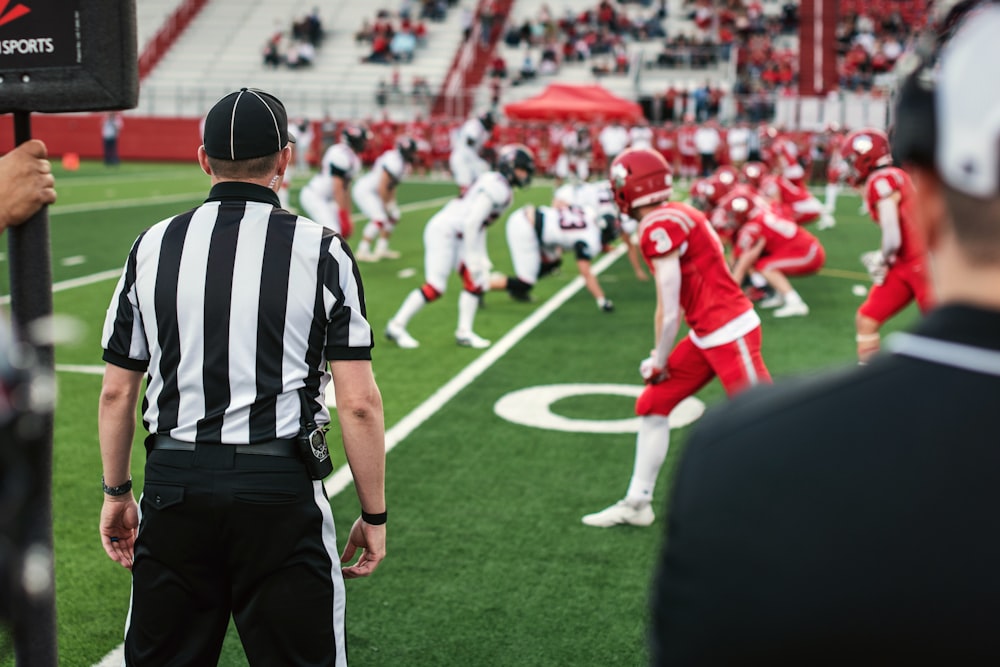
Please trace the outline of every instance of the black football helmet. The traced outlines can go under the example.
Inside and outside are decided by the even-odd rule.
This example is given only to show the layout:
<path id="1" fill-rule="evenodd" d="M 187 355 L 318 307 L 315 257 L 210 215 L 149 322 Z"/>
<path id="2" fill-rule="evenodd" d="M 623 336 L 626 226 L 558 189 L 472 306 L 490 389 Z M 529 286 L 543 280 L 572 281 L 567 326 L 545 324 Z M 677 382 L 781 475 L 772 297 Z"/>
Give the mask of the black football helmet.
<path id="1" fill-rule="evenodd" d="M 361 153 L 366 149 L 369 136 L 367 129 L 358 125 L 347 125 L 342 130 L 342 136 L 344 141 L 349 145 L 351 149 L 357 153 Z"/>
<path id="2" fill-rule="evenodd" d="M 496 120 L 493 113 L 490 111 L 486 111 L 479 116 L 479 119 L 484 128 L 488 132 L 492 132 L 492 131 L 496 124 Z"/>
<path id="3" fill-rule="evenodd" d="M 523 144 L 508 144 L 500 149 L 497 161 L 497 171 L 511 184 L 523 188 L 529 184 L 535 169 L 535 159 L 531 150 Z M 516 174 L 516 169 L 523 169 L 528 173 L 522 181 Z"/>
<path id="4" fill-rule="evenodd" d="M 408 136 L 404 135 L 397 138 L 396 143 L 396 147 L 402 156 L 405 162 L 411 164 L 415 163 L 417 152 L 417 145 L 414 139 Z"/>

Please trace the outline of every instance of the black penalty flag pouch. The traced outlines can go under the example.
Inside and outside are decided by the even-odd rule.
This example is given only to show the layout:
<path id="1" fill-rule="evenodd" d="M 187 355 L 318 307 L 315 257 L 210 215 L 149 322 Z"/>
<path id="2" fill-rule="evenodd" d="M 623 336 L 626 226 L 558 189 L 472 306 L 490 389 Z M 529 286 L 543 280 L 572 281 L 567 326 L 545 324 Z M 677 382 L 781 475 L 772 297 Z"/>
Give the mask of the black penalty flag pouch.
<path id="1" fill-rule="evenodd" d="M 325 430 L 317 425 L 314 420 L 314 414 L 304 388 L 299 388 L 298 392 L 301 405 L 300 430 L 296 438 L 300 456 L 311 478 L 315 480 L 324 479 L 332 473 L 332 462 L 330 458 L 325 436 Z"/>

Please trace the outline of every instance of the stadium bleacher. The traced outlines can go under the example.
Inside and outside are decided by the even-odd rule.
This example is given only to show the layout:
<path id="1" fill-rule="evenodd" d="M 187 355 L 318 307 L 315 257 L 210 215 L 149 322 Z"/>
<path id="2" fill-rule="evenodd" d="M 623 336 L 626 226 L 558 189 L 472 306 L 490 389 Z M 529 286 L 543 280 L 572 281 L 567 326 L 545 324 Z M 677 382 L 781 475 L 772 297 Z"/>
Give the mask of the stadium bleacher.
<path id="1" fill-rule="evenodd" d="M 248 85 L 269 90 L 285 101 L 290 114 L 318 118 L 328 114 L 337 117 L 365 117 L 378 110 L 375 95 L 380 79 L 391 85 L 393 69 L 398 67 L 401 90 L 408 91 L 414 78 L 424 78 L 435 93 L 461 40 L 458 11 L 451 11 L 443 22 L 427 22 L 428 38 L 412 62 L 394 65 L 361 62 L 370 51 L 369 44 L 356 42 L 354 34 L 367 18 L 372 19 L 376 10 L 369 4 L 343 0 L 324 3 L 320 15 L 326 35 L 312 67 L 299 69 L 269 68 L 262 63 L 262 48 L 276 31 L 287 31 L 295 19 L 312 11 L 315 0 L 292 0 L 279 5 L 261 0 L 211 0 L 149 77 L 142 83 L 137 113 L 174 116 L 198 116 L 218 98 L 237 87 Z"/>

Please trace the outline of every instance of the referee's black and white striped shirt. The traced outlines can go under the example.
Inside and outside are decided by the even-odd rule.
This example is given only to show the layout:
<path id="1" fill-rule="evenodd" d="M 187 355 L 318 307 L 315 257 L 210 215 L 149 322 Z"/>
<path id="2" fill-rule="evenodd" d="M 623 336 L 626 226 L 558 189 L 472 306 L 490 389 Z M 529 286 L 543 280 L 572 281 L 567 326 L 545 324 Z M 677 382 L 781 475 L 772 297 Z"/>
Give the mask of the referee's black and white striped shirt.
<path id="1" fill-rule="evenodd" d="M 204 205 L 161 222 L 144 232 L 134 243 L 107 313 L 102 339 L 104 361 L 127 369 L 148 371 L 142 418 L 147 431 L 185 441 L 242 444 L 294 437 L 299 430 L 301 408 L 297 390 L 304 386 L 316 402 L 316 423 L 328 423 L 330 415 L 320 397 L 330 379 L 327 360 L 370 360 L 374 337 L 366 316 L 362 281 L 350 250 L 342 237 L 312 221 L 281 210 L 277 196 L 270 189 L 247 183 L 216 183 Z"/>

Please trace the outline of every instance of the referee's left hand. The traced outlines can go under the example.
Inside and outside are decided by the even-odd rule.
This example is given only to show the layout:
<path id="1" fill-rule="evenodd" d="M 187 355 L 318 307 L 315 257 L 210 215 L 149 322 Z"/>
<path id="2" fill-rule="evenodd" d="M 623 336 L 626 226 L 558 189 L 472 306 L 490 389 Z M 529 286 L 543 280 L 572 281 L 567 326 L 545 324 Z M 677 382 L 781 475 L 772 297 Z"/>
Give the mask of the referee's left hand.
<path id="1" fill-rule="evenodd" d="M 138 512 L 138 506 L 132 493 L 130 492 L 119 497 L 105 496 L 100 519 L 100 532 L 103 546 L 110 559 L 131 570 L 134 557 L 134 543 L 139 523 Z"/>
<path id="2" fill-rule="evenodd" d="M 354 557 L 357 550 L 362 549 L 361 555 L 355 564 L 342 568 L 343 577 L 347 579 L 368 576 L 373 572 L 385 556 L 386 550 L 386 525 L 372 525 L 365 522 L 359 517 L 352 527 L 345 547 L 340 559 L 342 564 L 350 562 Z"/>

